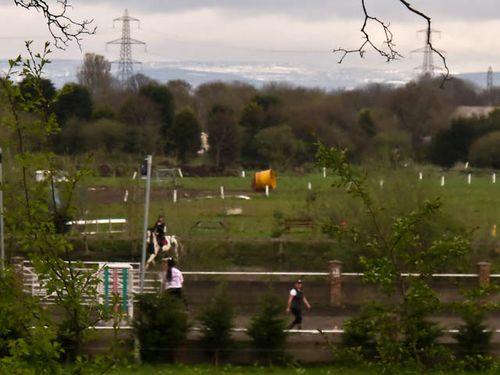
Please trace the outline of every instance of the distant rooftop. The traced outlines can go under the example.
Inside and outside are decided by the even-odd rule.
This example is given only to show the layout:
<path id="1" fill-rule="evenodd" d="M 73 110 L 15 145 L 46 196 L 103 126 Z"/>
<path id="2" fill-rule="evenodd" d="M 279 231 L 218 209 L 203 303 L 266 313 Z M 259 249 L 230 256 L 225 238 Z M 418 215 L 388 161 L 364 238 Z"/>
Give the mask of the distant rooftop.
<path id="1" fill-rule="evenodd" d="M 493 111 L 500 107 L 490 106 L 460 106 L 455 109 L 451 115 L 451 118 L 461 118 L 480 117 L 484 117 L 489 115 Z"/>

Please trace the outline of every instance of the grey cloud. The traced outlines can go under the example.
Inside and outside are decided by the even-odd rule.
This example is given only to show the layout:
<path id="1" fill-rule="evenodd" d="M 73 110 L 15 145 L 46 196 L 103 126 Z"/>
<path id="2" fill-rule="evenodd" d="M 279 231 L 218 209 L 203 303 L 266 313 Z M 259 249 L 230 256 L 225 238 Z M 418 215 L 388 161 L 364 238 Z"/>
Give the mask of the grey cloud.
<path id="1" fill-rule="evenodd" d="M 162 12 L 169 12 L 173 13 L 201 9 L 212 9 L 245 15 L 282 14 L 302 19 L 320 20 L 329 18 L 333 15 L 344 18 L 359 18 L 362 22 L 362 15 L 361 0 L 145 0 L 141 1 L 133 0 L 106 0 L 110 3 L 123 8 L 128 8 L 131 15 L 136 11 L 153 13 Z M 499 17 L 499 5 L 498 0 L 413 0 L 410 5 L 433 18 L 463 20 L 495 19 Z M 399 0 L 366 0 L 366 6 L 371 13 L 393 23 L 403 14 L 409 15 Z M 103 1 L 94 0 L 86 0 L 85 3 L 103 4 Z M 75 4 L 82 0 L 68 0 Z M 8 0 L 0 0 L 1 3 Z"/>

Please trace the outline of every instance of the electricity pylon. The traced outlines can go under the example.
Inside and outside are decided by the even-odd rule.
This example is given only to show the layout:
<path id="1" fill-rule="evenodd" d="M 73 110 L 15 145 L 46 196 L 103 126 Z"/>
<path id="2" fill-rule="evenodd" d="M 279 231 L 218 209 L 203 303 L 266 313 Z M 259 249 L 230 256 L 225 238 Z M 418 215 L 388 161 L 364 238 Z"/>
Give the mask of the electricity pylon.
<path id="1" fill-rule="evenodd" d="M 440 31 L 432 29 L 430 32 L 426 29 L 423 30 L 419 30 L 418 33 L 425 33 L 426 37 L 425 38 L 425 44 L 422 48 L 411 51 L 412 52 L 422 52 L 424 55 L 422 64 L 420 68 L 422 76 L 426 76 L 433 77 L 434 75 L 434 71 L 436 68 L 433 62 L 433 55 L 434 51 L 431 48 L 429 44 L 430 42 L 432 45 L 432 35 L 435 34 L 440 35 Z M 427 40 L 427 33 L 429 32 L 428 36 L 429 40 Z M 442 50 L 438 50 L 439 52 L 444 53 Z"/>
<path id="2" fill-rule="evenodd" d="M 106 44 L 120 44 L 120 59 L 113 62 L 118 62 L 118 79 L 123 87 L 127 86 L 133 74 L 133 64 L 140 64 L 140 62 L 132 59 L 132 44 L 140 44 L 146 46 L 145 42 L 131 38 L 130 26 L 130 22 L 133 21 L 139 22 L 139 19 L 128 16 L 128 11 L 126 8 L 123 16 L 113 20 L 113 22 L 120 21 L 122 22 L 122 37 L 108 42 Z"/>
<path id="3" fill-rule="evenodd" d="M 487 73 L 487 80 L 486 84 L 487 86 L 487 90 L 490 90 L 490 92 L 493 88 L 493 71 L 491 66 L 490 66 Z"/>

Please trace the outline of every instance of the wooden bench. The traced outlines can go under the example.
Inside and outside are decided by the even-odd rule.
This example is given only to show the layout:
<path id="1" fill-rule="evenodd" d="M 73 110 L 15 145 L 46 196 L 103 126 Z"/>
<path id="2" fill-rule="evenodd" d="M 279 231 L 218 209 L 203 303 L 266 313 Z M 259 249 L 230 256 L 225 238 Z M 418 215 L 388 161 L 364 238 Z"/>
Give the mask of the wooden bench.
<path id="1" fill-rule="evenodd" d="M 312 231 L 314 228 L 314 223 L 313 219 L 307 218 L 295 218 L 291 219 L 285 219 L 284 221 L 285 231 L 290 232 L 292 228 L 305 228 Z"/>

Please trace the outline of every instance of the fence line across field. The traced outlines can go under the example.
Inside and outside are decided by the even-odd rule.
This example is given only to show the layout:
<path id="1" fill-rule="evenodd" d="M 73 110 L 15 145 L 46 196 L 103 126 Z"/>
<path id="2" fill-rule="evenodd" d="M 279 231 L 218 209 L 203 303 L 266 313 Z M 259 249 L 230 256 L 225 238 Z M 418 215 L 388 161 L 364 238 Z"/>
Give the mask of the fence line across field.
<path id="1" fill-rule="evenodd" d="M 120 296 L 121 309 L 129 315 L 133 316 L 134 295 L 140 292 L 140 285 L 139 274 L 140 264 L 136 262 L 83 262 L 82 268 L 78 266 L 78 270 L 94 272 L 101 280 L 99 287 L 100 303 L 109 305 L 112 295 Z M 364 273 L 343 272 L 334 274 L 329 272 L 277 272 L 255 271 L 184 271 L 184 275 L 203 276 L 240 276 L 275 277 L 297 277 L 301 278 L 309 276 L 314 277 L 363 277 Z M 41 298 L 42 303 L 51 304 L 56 296 L 54 293 L 48 294 L 44 287 L 42 282 L 29 261 L 22 262 L 23 270 L 23 283 L 25 292 Z M 157 290 L 158 272 L 146 272 L 145 283 L 143 291 L 151 294 Z M 445 273 L 431 275 L 436 278 L 480 278 L 480 273 Z M 419 273 L 402 273 L 401 277 L 419 277 Z M 490 274 L 489 278 L 500 278 L 500 274 Z"/>

